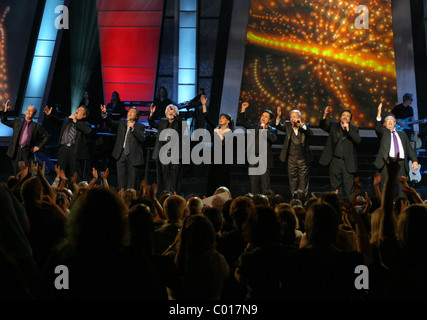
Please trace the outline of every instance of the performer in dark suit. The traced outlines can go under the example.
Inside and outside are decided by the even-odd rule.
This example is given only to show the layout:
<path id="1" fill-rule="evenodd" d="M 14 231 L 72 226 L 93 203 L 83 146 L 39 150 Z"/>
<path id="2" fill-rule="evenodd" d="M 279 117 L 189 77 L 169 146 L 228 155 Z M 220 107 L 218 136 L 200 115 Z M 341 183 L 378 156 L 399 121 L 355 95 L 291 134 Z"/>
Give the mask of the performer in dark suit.
<path id="1" fill-rule="evenodd" d="M 281 162 L 287 162 L 288 170 L 289 183 L 291 195 L 293 195 L 296 190 L 302 190 L 307 198 L 309 189 L 309 166 L 312 160 L 312 155 L 309 144 L 309 140 L 313 133 L 308 124 L 304 124 L 302 121 L 302 113 L 298 110 L 292 110 L 289 114 L 290 120 L 283 124 L 280 122 L 282 113 L 281 107 L 277 107 L 277 116 L 275 126 L 277 129 L 286 133 L 284 142 L 279 158 Z"/>
<path id="2" fill-rule="evenodd" d="M 327 141 L 319 162 L 322 165 L 329 165 L 330 179 L 330 183 L 333 190 L 339 190 L 346 197 L 351 199 L 354 189 L 354 175 L 357 171 L 358 167 L 357 162 L 356 146 L 361 142 L 361 138 L 359 134 L 359 128 L 351 124 L 352 116 L 352 112 L 348 109 L 344 109 L 341 113 L 339 122 L 333 121 L 329 117 L 330 106 L 325 109 L 323 117 L 320 121 L 320 128 L 329 133 Z"/>
<path id="3" fill-rule="evenodd" d="M 247 121 L 246 114 L 246 110 L 249 106 L 249 102 L 243 102 L 241 110 L 237 120 L 237 125 L 243 127 L 247 129 L 255 129 L 255 156 L 263 156 L 259 154 L 259 134 L 262 130 L 266 130 L 267 134 L 267 169 L 265 173 L 261 175 L 250 175 L 251 191 L 252 194 L 256 194 L 260 193 L 259 184 L 259 180 L 261 180 L 261 192 L 264 194 L 269 194 L 272 192 L 270 188 L 270 170 L 273 166 L 272 144 L 277 141 L 277 130 L 269 124 L 273 117 L 273 113 L 267 109 L 263 111 L 260 117 L 259 123 L 251 123 Z"/>
<path id="4" fill-rule="evenodd" d="M 209 118 L 206 104 L 208 99 L 203 95 L 199 98 L 202 104 L 203 116 L 209 129 L 213 131 L 211 140 L 212 144 L 212 160 L 208 170 L 207 185 L 207 191 L 206 195 L 213 195 L 218 188 L 223 186 L 229 189 L 230 187 L 230 168 L 231 164 L 226 163 L 226 150 L 225 143 L 227 135 L 233 134 L 234 126 L 234 122 L 231 115 L 224 113 L 220 114 L 219 122 L 218 125 L 214 124 Z M 221 139 L 221 149 L 222 147 L 221 156 L 221 163 L 215 163 L 215 154 L 214 150 L 215 139 Z"/>
<path id="5" fill-rule="evenodd" d="M 90 159 L 86 138 L 91 132 L 91 126 L 86 120 L 89 111 L 83 106 L 79 107 L 75 112 L 67 118 L 61 119 L 52 114 L 52 106 L 50 109 L 47 105 L 44 110 L 47 119 L 48 119 L 54 123 L 61 126 L 58 144 L 58 164 L 65 173 L 67 177 L 71 177 L 76 171 L 78 175 L 78 180 L 82 179 L 84 161 Z"/>
<path id="6" fill-rule="evenodd" d="M 151 104 L 150 109 L 150 115 L 148 119 L 151 128 L 156 128 L 158 131 L 154 148 L 152 158 L 161 160 L 162 156 L 175 157 L 178 163 L 171 162 L 167 164 L 165 163 L 161 163 L 162 184 L 165 190 L 179 194 L 180 188 L 180 182 L 182 167 L 181 161 L 182 157 L 181 151 L 182 135 L 182 120 L 179 116 L 178 108 L 174 105 L 169 105 L 166 107 L 165 114 L 166 117 L 156 122 L 153 116 L 157 107 Z M 169 149 L 168 154 L 162 155 L 160 153 L 161 147 L 168 143 L 169 140 L 165 141 L 160 141 L 160 135 L 164 129 L 174 129 L 178 135 L 179 139 L 178 154 L 174 155 L 171 154 L 171 149 Z"/>
<path id="7" fill-rule="evenodd" d="M 380 148 L 374 163 L 377 169 L 381 171 L 381 181 L 386 181 L 386 176 L 387 174 L 384 160 L 386 160 L 390 157 L 399 159 L 400 168 L 397 177 L 402 177 L 400 176 L 408 177 L 409 167 L 409 160 L 412 160 L 412 169 L 417 170 L 419 165 L 416 153 L 410 143 L 410 141 L 407 135 L 404 131 L 396 130 L 396 120 L 393 115 L 388 115 L 384 120 L 384 124 L 382 121 L 382 103 L 379 103 L 375 127 L 375 131 L 380 141 Z M 406 194 L 402 191 L 402 184 L 396 183 L 399 188 L 398 196 L 406 198 Z"/>
<path id="8" fill-rule="evenodd" d="M 139 116 L 139 112 L 135 107 L 131 107 L 128 111 L 126 120 L 113 121 L 108 115 L 105 105 L 101 105 L 101 112 L 102 116 L 110 127 L 117 128 L 117 137 L 114 148 L 112 152 L 112 156 L 116 160 L 117 170 L 118 188 L 126 190 L 129 189 L 135 189 L 138 175 L 139 168 L 145 164 L 143 153 L 143 146 L 142 144 L 145 138 L 145 126 L 138 122 Z"/>
<path id="9" fill-rule="evenodd" d="M 7 111 L 11 108 L 9 99 L 4 105 L 4 109 L 0 111 L 1 122 L 7 126 L 13 128 L 13 132 L 11 140 L 6 153 L 8 157 L 12 159 L 12 166 L 15 175 L 19 172 L 19 162 L 24 161 L 27 166 L 31 164 L 31 161 L 34 161 L 34 154 L 45 146 L 49 138 L 49 136 L 45 129 L 39 124 L 32 121 L 37 112 L 37 109 L 31 105 L 27 107 L 24 120 L 19 119 L 11 120 L 7 120 Z M 35 144 L 39 143 L 38 146 Z"/>

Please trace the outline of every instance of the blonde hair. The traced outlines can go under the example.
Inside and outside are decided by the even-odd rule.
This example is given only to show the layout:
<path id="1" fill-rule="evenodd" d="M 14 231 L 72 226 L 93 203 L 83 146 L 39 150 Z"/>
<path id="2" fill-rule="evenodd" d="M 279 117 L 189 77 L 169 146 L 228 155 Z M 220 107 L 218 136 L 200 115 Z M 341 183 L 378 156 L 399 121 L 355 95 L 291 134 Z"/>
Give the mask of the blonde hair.
<path id="1" fill-rule="evenodd" d="M 167 116 L 167 112 L 169 108 L 173 108 L 175 111 L 175 115 L 179 115 L 179 111 L 177 107 L 178 106 L 172 105 L 174 104 L 169 104 L 165 109 L 165 116 Z"/>

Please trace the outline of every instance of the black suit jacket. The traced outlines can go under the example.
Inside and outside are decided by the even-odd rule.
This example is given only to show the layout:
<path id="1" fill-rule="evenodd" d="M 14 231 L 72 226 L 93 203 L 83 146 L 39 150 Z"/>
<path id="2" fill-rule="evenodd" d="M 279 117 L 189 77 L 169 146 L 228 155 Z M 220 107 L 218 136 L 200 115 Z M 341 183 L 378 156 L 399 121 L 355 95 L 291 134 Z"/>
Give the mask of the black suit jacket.
<path id="1" fill-rule="evenodd" d="M 237 126 L 241 126 L 247 129 L 255 129 L 255 152 L 257 156 L 259 152 L 259 132 L 261 131 L 261 127 L 259 123 L 249 123 L 246 116 L 246 112 L 240 112 L 237 119 Z M 273 163 L 272 144 L 277 141 L 277 129 L 269 125 L 266 130 L 267 130 L 267 168 L 269 169 L 273 167 Z"/>
<path id="2" fill-rule="evenodd" d="M 145 139 L 145 126 L 139 122 L 135 122 L 134 129 L 129 132 L 129 136 L 130 154 L 129 152 L 130 163 L 134 166 L 139 166 L 145 164 L 143 152 L 143 143 Z M 127 128 L 127 124 L 126 120 L 121 120 L 115 121 L 108 117 L 106 119 L 108 125 L 112 127 L 117 127 L 117 138 L 112 152 L 112 156 L 117 160 L 119 159 L 123 151 L 123 147 L 124 141 L 126 134 Z"/>
<path id="3" fill-rule="evenodd" d="M 85 119 L 81 119 L 83 120 L 78 120 L 75 124 L 76 128 L 75 151 L 77 161 L 78 160 L 85 160 L 90 159 L 89 151 L 87 146 L 86 137 L 91 134 L 92 130 L 90 124 Z M 58 148 L 62 138 L 64 132 L 67 127 L 68 123 L 72 122 L 73 120 L 69 118 L 61 119 L 53 115 L 45 117 L 54 123 L 61 126 L 59 138 L 58 143 Z"/>
<path id="4" fill-rule="evenodd" d="M 375 126 L 375 131 L 377 135 L 380 140 L 380 148 L 374 163 L 377 169 L 381 170 L 385 164 L 384 159 L 388 160 L 391 146 L 391 137 L 390 130 L 384 127 L 382 121 L 376 121 Z M 408 165 L 409 160 L 414 162 L 418 162 L 415 150 L 411 145 L 407 134 L 403 131 L 396 130 L 396 131 L 400 138 L 404 150 L 405 158 L 405 172 L 408 173 L 409 171 Z"/>
<path id="5" fill-rule="evenodd" d="M 319 124 L 320 128 L 329 133 L 328 140 L 327 138 L 326 144 L 319 161 L 320 165 L 329 165 L 332 159 L 334 151 L 335 146 L 338 141 L 339 131 L 342 130 L 340 122 L 333 121 L 332 122 L 329 117 L 321 120 Z M 349 173 L 355 173 L 358 168 L 357 161 L 356 146 L 361 142 L 361 138 L 359 134 L 359 128 L 354 125 L 349 124 L 349 131 L 345 132 L 347 139 L 343 140 L 344 154 L 345 155 L 344 159 L 347 169 Z"/>
<path id="6" fill-rule="evenodd" d="M 182 119 L 178 116 L 176 116 L 173 122 L 169 124 L 169 120 L 165 118 L 162 119 L 157 122 L 155 121 L 154 117 L 149 117 L 148 121 L 151 128 L 156 128 L 158 131 L 156 138 L 155 144 L 152 157 L 154 159 L 159 159 L 159 152 L 162 146 L 169 142 L 165 141 L 159 141 L 160 133 L 165 129 L 174 129 L 177 131 L 179 138 L 179 158 L 182 159 Z"/>
<path id="7" fill-rule="evenodd" d="M 280 123 L 275 125 L 276 129 L 277 129 L 286 133 L 285 140 L 279 157 L 280 161 L 285 162 L 287 159 L 289 150 L 291 135 L 293 130 L 292 125 L 290 121 L 286 121 L 285 124 Z M 309 144 L 309 140 L 313 133 L 308 124 L 305 124 L 307 129 L 303 129 L 301 125 L 298 129 L 300 135 L 302 133 L 302 143 L 304 150 L 304 155 L 306 163 L 310 163 L 312 160 L 312 155 Z"/>
<path id="8" fill-rule="evenodd" d="M 6 112 L 1 111 L 0 118 L 2 123 L 7 126 L 13 128 L 13 132 L 11 140 L 9 146 L 7 150 L 7 156 L 13 159 L 16 155 L 17 148 L 19 141 L 20 136 L 22 127 L 24 123 L 25 119 L 21 119 L 9 120 L 7 118 Z M 39 142 L 38 146 L 40 150 L 45 146 L 49 138 L 49 136 L 45 129 L 38 123 L 33 122 L 30 140 L 29 148 L 31 149 L 36 146 L 36 143 Z"/>

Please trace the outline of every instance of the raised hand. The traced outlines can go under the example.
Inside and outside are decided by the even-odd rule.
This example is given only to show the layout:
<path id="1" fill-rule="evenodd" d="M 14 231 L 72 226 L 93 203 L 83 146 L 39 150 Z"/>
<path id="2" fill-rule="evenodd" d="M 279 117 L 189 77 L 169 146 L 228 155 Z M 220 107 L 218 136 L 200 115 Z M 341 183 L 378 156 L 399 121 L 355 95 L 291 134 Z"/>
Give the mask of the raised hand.
<path id="1" fill-rule="evenodd" d="M 31 161 L 31 165 L 32 171 L 34 175 L 37 175 L 39 170 L 39 165 L 37 162 L 35 165 L 33 161 Z"/>
<path id="2" fill-rule="evenodd" d="M 45 175 L 45 162 L 43 162 L 41 166 L 42 167 L 39 167 L 38 171 L 38 175 L 44 177 Z"/>
<path id="3" fill-rule="evenodd" d="M 93 166 L 92 171 L 93 179 L 96 180 L 98 180 L 98 172 Z"/>
<path id="4" fill-rule="evenodd" d="M 404 186 L 402 189 L 403 192 L 409 196 L 413 196 L 411 195 L 417 194 L 416 190 L 408 185 L 409 186 Z"/>
<path id="5" fill-rule="evenodd" d="M 362 183 L 360 181 L 359 177 L 356 177 L 354 180 L 355 188 L 360 190 L 362 187 Z"/>
<path id="6" fill-rule="evenodd" d="M 60 172 L 61 170 L 59 165 L 55 164 L 55 170 L 57 178 L 60 178 L 61 172 Z"/>
<path id="7" fill-rule="evenodd" d="M 156 197 L 158 189 L 158 185 L 156 184 L 152 184 L 151 187 L 151 195 L 152 199 L 156 199 Z"/>
<path id="8" fill-rule="evenodd" d="M 365 192 L 365 198 L 364 196 L 366 205 L 365 212 L 367 209 L 368 208 L 372 205 L 372 203 L 370 197 L 369 197 L 367 192 Z"/>
<path id="9" fill-rule="evenodd" d="M 103 180 L 107 180 L 109 175 L 109 168 L 106 168 L 106 169 L 103 174 Z"/>
<path id="10" fill-rule="evenodd" d="M 64 181 L 67 179 L 65 174 L 64 170 L 60 169 L 60 179 Z"/>
<path id="11" fill-rule="evenodd" d="M 242 106 L 241 112 L 245 112 L 248 107 L 249 107 L 249 103 L 248 102 L 244 102 L 243 101 Z"/>
<path id="12" fill-rule="evenodd" d="M 77 184 L 78 173 L 76 171 L 71 178 L 71 182 L 73 185 Z"/>
<path id="13" fill-rule="evenodd" d="M 401 177 L 398 177 L 399 182 L 401 183 L 403 187 L 409 186 L 407 181 L 407 177 L 403 176 L 399 176 Z"/>
<path id="14" fill-rule="evenodd" d="M 206 105 L 208 100 L 208 98 L 207 98 L 203 95 L 201 95 L 200 100 L 202 104 L 202 105 Z"/>
<path id="15" fill-rule="evenodd" d="M 382 109 L 382 104 L 381 102 L 378 106 L 377 113 L 377 117 L 380 118 L 381 117 Z"/>
<path id="16" fill-rule="evenodd" d="M 375 172 L 373 183 L 374 186 L 379 185 L 381 182 L 381 175 L 378 171 L 376 174 Z"/>
<path id="17" fill-rule="evenodd" d="M 49 108 L 48 106 L 45 106 L 44 110 L 43 110 L 45 114 L 45 115 L 50 116 L 52 112 L 52 107 Z"/>
<path id="18" fill-rule="evenodd" d="M 54 198 L 49 195 L 43 195 L 42 203 L 43 203 L 49 206 L 55 206 L 56 204 L 56 202 Z"/>
<path id="19" fill-rule="evenodd" d="M 282 110 L 280 106 L 278 106 L 277 109 L 277 118 L 280 119 L 282 114 Z"/>
<path id="20" fill-rule="evenodd" d="M 107 114 L 106 106 L 102 104 L 100 106 L 101 113 L 105 114 L 106 112 Z"/>
<path id="21" fill-rule="evenodd" d="M 327 106 L 324 111 L 324 115 L 323 118 L 325 118 L 329 115 L 331 108 L 330 106 Z"/>
<path id="22" fill-rule="evenodd" d="M 29 167 L 25 165 L 25 162 L 23 161 L 19 161 L 18 164 L 21 175 L 20 178 L 22 179 L 27 176 L 29 169 Z"/>
<path id="23" fill-rule="evenodd" d="M 11 108 L 10 101 L 11 100 L 7 100 L 5 104 L 3 105 L 3 109 L 2 111 L 6 112 Z"/>
<path id="24" fill-rule="evenodd" d="M 150 107 L 150 117 L 153 113 L 154 115 L 155 109 L 156 111 L 156 106 L 153 104 L 151 104 Z"/>

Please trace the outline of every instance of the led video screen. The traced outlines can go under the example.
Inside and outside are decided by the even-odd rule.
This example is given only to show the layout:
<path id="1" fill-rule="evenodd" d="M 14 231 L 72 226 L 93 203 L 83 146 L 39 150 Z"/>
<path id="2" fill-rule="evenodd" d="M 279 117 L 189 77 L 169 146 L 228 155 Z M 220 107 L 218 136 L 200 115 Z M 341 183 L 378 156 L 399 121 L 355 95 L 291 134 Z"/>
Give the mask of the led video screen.
<path id="1" fill-rule="evenodd" d="M 385 110 L 390 109 L 396 104 L 397 88 L 391 5 L 391 0 L 368 0 L 363 2 L 363 6 L 356 2 L 347 0 L 285 0 L 281 1 L 265 0 L 252 0 L 248 25 L 244 65 L 239 102 L 247 101 L 251 105 L 247 112 L 250 119 L 256 121 L 263 109 L 270 109 L 275 113 L 278 106 L 282 107 L 282 117 L 288 117 L 289 110 L 300 109 L 305 121 L 316 127 L 326 106 L 332 106 L 332 117 L 337 120 L 342 109 L 350 109 L 353 113 L 353 123 L 361 127 L 374 127 L 378 103 L 382 101 Z"/>

